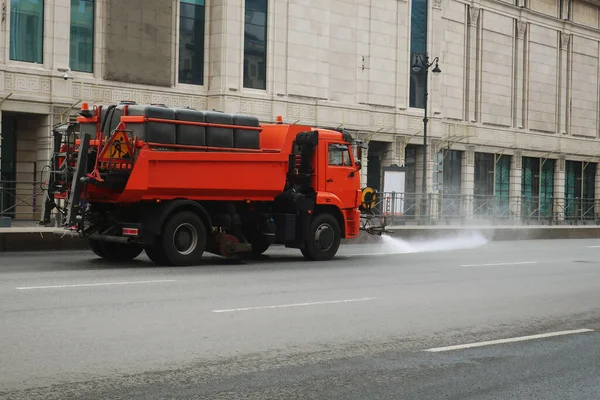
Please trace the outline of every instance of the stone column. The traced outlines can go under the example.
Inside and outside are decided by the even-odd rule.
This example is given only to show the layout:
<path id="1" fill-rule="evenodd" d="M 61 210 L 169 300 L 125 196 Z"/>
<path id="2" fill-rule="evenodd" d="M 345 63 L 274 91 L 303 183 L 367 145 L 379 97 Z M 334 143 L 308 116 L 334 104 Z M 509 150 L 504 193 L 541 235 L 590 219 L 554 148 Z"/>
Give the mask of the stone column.
<path id="1" fill-rule="evenodd" d="M 466 120 L 475 123 L 478 119 L 479 106 L 478 108 L 479 74 L 479 70 L 478 66 L 480 45 L 479 44 L 479 30 L 480 8 L 469 6 L 468 15 L 467 60 L 467 108 L 466 106 L 467 113 Z"/>
<path id="2" fill-rule="evenodd" d="M 410 89 L 409 77 L 410 75 L 408 67 L 410 64 L 410 52 L 406 49 L 410 49 L 410 18 L 406 18 L 410 13 L 409 2 L 406 0 L 397 0 L 398 11 L 397 22 L 397 33 L 398 37 L 396 50 L 397 58 L 396 79 L 397 83 L 396 88 L 396 105 L 398 109 L 404 110 L 408 108 L 408 94 Z"/>
<path id="3" fill-rule="evenodd" d="M 442 0 L 433 0 L 432 5 L 431 20 L 430 18 L 429 26 L 431 26 L 429 38 L 430 38 L 428 47 L 431 49 L 429 56 L 431 61 L 436 57 L 441 57 L 443 66 L 442 42 L 443 44 L 444 32 L 446 23 L 442 14 Z M 430 89 L 429 94 L 432 116 L 439 116 L 442 111 L 442 102 L 444 97 L 442 94 L 442 79 L 434 74 L 429 72 L 428 76 L 430 80 L 428 86 Z"/>
<path id="4" fill-rule="evenodd" d="M 564 220 L 565 192 L 565 156 L 560 156 L 556 164 L 557 168 L 555 169 L 554 180 L 554 191 L 553 212 L 553 216 L 557 223 Z M 546 161 L 551 163 L 551 160 Z"/>
<path id="5" fill-rule="evenodd" d="M 268 42 L 273 42 L 273 57 L 270 53 L 268 57 L 273 59 L 266 62 L 273 67 L 268 69 L 268 80 L 272 82 L 273 94 L 276 96 L 285 96 L 287 92 L 287 61 L 288 39 L 288 31 L 289 1 L 278 0 L 273 3 L 274 11 L 268 10 L 269 15 L 268 22 L 274 24 L 274 29 L 268 29 L 267 36 L 272 35 Z M 285 109 L 281 109 L 280 114 L 285 115 Z M 283 102 L 281 105 L 286 106 Z M 269 49 L 272 47 L 269 44 Z"/>
<path id="6" fill-rule="evenodd" d="M 463 219 L 470 220 L 473 218 L 474 204 L 474 170 L 475 164 L 474 160 L 475 156 L 474 151 L 474 146 L 468 146 L 463 158 L 462 157 L 461 174 L 461 198 L 463 215 Z"/>
<path id="7" fill-rule="evenodd" d="M 526 48 L 525 37 L 527 30 L 528 22 L 517 21 L 516 29 L 515 50 L 515 75 L 514 87 L 515 109 L 513 121 L 513 126 L 520 129 L 524 128 L 526 123 L 524 110 L 525 102 L 525 69 L 526 71 L 525 58 Z"/>
<path id="8" fill-rule="evenodd" d="M 244 6 L 239 2 L 232 2 L 225 0 L 211 0 L 211 6 L 207 9 L 207 18 L 210 22 L 209 52 L 207 68 L 209 72 L 206 84 L 209 90 L 208 108 L 230 112 L 238 112 L 238 104 L 228 104 L 221 95 L 239 93 L 242 86 L 242 67 L 243 60 Z"/>
<path id="9" fill-rule="evenodd" d="M 44 40 L 46 41 L 53 37 L 52 45 L 48 47 L 45 42 L 44 48 L 49 50 L 44 52 L 44 60 L 48 59 L 50 68 L 55 72 L 59 68 L 70 68 L 70 26 L 71 4 L 71 0 L 54 0 L 54 9 L 51 13 L 45 15 L 50 15 L 53 17 L 45 16 L 45 35 Z M 52 6 L 52 2 L 47 2 L 45 8 L 45 12 L 50 11 L 47 7 Z"/>
<path id="10" fill-rule="evenodd" d="M 558 133 L 565 134 L 568 132 L 568 123 L 569 97 L 569 84 L 570 60 L 569 53 L 570 35 L 560 31 L 561 46 L 559 52 L 559 73 L 558 77 L 559 81 L 559 96 L 558 100 L 559 104 L 558 121 Z"/>
<path id="11" fill-rule="evenodd" d="M 521 195 L 522 163 L 522 156 L 521 152 L 516 152 L 514 156 L 511 159 L 509 193 L 510 197 L 509 204 L 509 218 L 516 220 L 521 220 Z"/>

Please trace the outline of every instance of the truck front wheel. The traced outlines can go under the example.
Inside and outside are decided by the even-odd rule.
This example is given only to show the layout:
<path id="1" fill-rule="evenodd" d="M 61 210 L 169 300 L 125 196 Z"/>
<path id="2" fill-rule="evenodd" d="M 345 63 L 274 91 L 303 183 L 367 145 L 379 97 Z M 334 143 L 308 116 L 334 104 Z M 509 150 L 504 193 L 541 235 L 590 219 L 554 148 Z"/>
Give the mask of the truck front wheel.
<path id="1" fill-rule="evenodd" d="M 135 245 L 129 244 L 99 241 L 90 239 L 89 242 L 90 247 L 95 254 L 100 257 L 112 261 L 121 262 L 130 261 L 139 256 L 143 252 L 143 247 Z"/>
<path id="2" fill-rule="evenodd" d="M 162 247 L 160 256 L 171 265 L 180 266 L 187 266 L 199 263 L 205 250 L 207 238 L 206 228 L 200 217 L 194 213 L 189 211 L 184 211 L 176 214 L 169 218 L 165 224 L 160 242 Z"/>
<path id="3" fill-rule="evenodd" d="M 340 227 L 336 218 L 330 214 L 326 213 L 322 213 L 313 218 L 302 253 L 306 259 L 313 261 L 324 261 L 331 260 L 336 254 L 339 248 L 341 241 Z"/>

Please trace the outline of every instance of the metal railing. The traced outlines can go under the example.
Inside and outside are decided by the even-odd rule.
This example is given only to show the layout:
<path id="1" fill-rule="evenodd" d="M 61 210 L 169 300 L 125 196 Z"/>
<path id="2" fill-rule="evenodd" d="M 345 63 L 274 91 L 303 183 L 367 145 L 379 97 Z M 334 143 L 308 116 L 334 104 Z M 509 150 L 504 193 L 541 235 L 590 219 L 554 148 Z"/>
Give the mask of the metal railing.
<path id="1" fill-rule="evenodd" d="M 569 197 L 528 196 L 486 195 L 440 194 L 428 194 L 424 196 L 420 194 L 384 193 L 379 193 L 372 209 L 374 215 L 385 219 L 386 225 L 432 224 L 493 224 L 497 225 L 506 224 L 565 225 L 600 224 L 600 199 L 585 199 Z"/>
<path id="2" fill-rule="evenodd" d="M 44 192 L 40 182 L 32 181 L 6 181 L 0 181 L 0 218 L 9 218 L 13 220 L 26 221 L 37 221 L 40 217 L 43 208 Z"/>
<path id="3" fill-rule="evenodd" d="M 481 195 L 443 194 L 429 194 L 425 196 L 412 193 L 378 193 L 372 208 L 373 216 L 384 218 L 386 225 L 419 224 L 474 224 L 478 223 L 489 224 L 571 224 L 575 225 L 586 224 L 600 224 L 600 199 L 586 199 L 565 197 Z M 43 212 L 44 188 L 39 181 L 0 181 L 0 218 L 9 218 L 16 221 L 39 221 Z"/>

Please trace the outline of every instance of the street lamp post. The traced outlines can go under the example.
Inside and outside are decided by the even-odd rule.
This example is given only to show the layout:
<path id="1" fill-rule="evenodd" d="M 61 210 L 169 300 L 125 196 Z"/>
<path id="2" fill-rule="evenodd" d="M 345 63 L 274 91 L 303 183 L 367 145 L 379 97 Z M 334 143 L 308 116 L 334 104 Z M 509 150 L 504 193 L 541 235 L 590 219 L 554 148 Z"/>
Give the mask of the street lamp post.
<path id="1" fill-rule="evenodd" d="M 421 53 L 416 53 L 411 67 L 415 73 L 423 72 L 425 77 L 424 82 L 424 113 L 423 124 L 424 122 L 423 131 L 423 166 L 422 189 L 422 194 L 423 198 L 422 203 L 422 216 L 427 215 L 427 136 L 428 116 L 427 112 L 428 110 L 427 106 L 428 102 L 428 69 L 434 66 L 432 72 L 435 74 L 439 74 L 441 70 L 438 65 L 439 58 L 435 57 L 432 62 L 429 62 L 429 58 L 426 54 L 424 57 Z"/>

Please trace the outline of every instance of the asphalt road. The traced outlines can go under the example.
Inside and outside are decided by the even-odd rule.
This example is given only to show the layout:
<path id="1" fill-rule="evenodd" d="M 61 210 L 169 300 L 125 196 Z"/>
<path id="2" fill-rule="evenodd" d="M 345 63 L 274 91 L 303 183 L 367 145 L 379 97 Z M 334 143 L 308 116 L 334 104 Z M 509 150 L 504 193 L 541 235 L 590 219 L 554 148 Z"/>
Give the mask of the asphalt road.
<path id="1" fill-rule="evenodd" d="M 111 265 L 94 258 L 91 252 L 0 254 L 0 398 L 13 399 L 280 399 L 599 399 L 600 390 L 600 240 L 565 240 L 480 243 L 476 238 L 467 239 L 394 246 L 358 245 L 344 247 L 336 261 L 320 264 L 304 262 L 298 252 L 275 248 L 262 261 L 232 261 L 209 257 L 203 266 L 180 268 L 157 268 L 144 256 L 127 265 Z M 554 332 L 564 332 L 556 337 L 522 337 Z M 462 345 L 494 341 L 484 346 L 471 347 Z M 390 254 L 409 250 L 426 252 Z M 518 341 L 496 341 L 519 337 Z"/>

